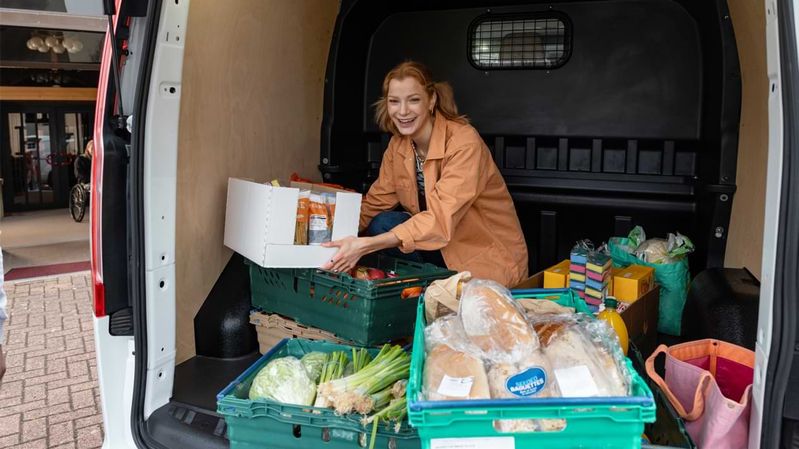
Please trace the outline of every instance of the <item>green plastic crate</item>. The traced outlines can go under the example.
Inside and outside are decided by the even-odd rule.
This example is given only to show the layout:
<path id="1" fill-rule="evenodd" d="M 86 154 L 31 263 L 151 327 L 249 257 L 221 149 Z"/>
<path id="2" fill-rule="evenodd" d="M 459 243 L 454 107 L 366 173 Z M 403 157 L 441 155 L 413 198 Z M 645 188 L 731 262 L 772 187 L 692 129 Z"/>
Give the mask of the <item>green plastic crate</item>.
<path id="1" fill-rule="evenodd" d="M 591 316 L 593 313 L 582 298 L 577 295 L 574 290 L 570 289 L 518 289 L 510 291 L 515 299 L 525 299 L 529 298 L 542 300 L 544 299 L 553 301 L 562 306 L 574 308 L 576 313 L 583 313 Z"/>
<path id="2" fill-rule="evenodd" d="M 426 325 L 423 304 L 420 300 L 414 338 L 411 371 L 407 393 L 409 421 L 419 432 L 423 449 L 430 449 L 434 444 L 452 443 L 481 449 L 520 449 L 525 448 L 548 449 L 599 448 L 605 449 L 640 448 L 644 423 L 654 421 L 656 408 L 652 393 L 641 377 L 633 369 L 628 358 L 627 365 L 633 379 L 632 396 L 613 398 L 545 398 L 501 400 L 443 401 L 424 401 L 421 394 L 424 366 L 424 329 Z M 500 419 L 542 419 L 559 418 L 567 420 L 566 428 L 558 432 L 500 433 L 493 428 L 493 421 Z M 557 298 L 559 304 L 588 310 L 583 301 L 568 290 L 533 289 L 513 292 L 515 297 Z"/>
<path id="3" fill-rule="evenodd" d="M 227 433 L 231 449 L 318 449 L 354 449 L 364 447 L 370 439 L 371 425 L 366 428 L 360 422 L 359 415 L 337 416 L 333 410 L 284 404 L 269 400 L 249 400 L 248 395 L 253 379 L 260 369 L 273 359 L 285 356 L 301 357 L 311 351 L 331 352 L 338 350 L 350 351 L 351 346 L 300 339 L 284 339 L 251 366 L 217 395 L 217 412 L 224 416 L 227 426 Z M 381 424 L 378 431 L 375 444 L 375 449 L 420 449 L 420 442 L 417 432 L 405 422 L 397 433 Z M 373 356 L 379 350 L 371 350 Z"/>
<path id="4" fill-rule="evenodd" d="M 331 332 L 340 338 L 366 347 L 413 335 L 417 297 L 402 299 L 401 294 L 405 288 L 420 286 L 425 287 L 435 280 L 450 277 L 455 272 L 430 264 L 418 263 L 378 255 L 364 260 L 364 265 L 396 272 L 399 277 L 370 281 L 355 279 L 345 273 L 336 274 L 315 269 L 269 269 L 250 263 L 252 305 L 256 308 L 288 317 L 300 323 Z"/>
<path id="5" fill-rule="evenodd" d="M 628 352 L 633 366 L 644 379 L 652 391 L 657 407 L 656 422 L 646 424 L 645 432 L 651 443 L 666 448 L 674 448 L 697 449 L 695 444 L 685 428 L 684 421 L 677 413 L 658 385 L 653 382 L 646 374 L 643 356 L 632 341 Z"/>

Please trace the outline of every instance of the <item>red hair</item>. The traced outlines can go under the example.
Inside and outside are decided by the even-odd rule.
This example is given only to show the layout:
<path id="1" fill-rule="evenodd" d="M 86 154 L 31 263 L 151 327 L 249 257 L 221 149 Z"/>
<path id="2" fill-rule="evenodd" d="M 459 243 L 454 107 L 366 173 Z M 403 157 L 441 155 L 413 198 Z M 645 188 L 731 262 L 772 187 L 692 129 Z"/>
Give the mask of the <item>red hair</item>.
<path id="1" fill-rule="evenodd" d="M 421 84 L 430 99 L 435 93 L 437 100 L 434 107 L 434 113 L 439 114 L 450 120 L 467 125 L 469 121 L 465 115 L 459 114 L 454 98 L 452 87 L 446 82 L 434 82 L 431 71 L 423 64 L 413 61 L 405 61 L 395 67 L 386 74 L 382 86 L 382 97 L 374 104 L 375 110 L 375 120 L 381 130 L 397 135 L 400 134 L 390 117 L 388 113 L 387 97 L 390 81 L 395 79 L 400 80 L 411 77 Z"/>

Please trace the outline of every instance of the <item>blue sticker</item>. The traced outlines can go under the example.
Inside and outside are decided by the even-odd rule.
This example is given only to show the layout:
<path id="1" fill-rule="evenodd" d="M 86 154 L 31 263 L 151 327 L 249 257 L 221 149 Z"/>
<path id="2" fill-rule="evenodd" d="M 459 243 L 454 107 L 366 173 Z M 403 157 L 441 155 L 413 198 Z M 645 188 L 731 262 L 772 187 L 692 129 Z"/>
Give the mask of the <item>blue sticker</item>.
<path id="1" fill-rule="evenodd" d="M 547 376 L 545 370 L 540 367 L 533 367 L 509 377 L 506 382 L 506 387 L 507 391 L 516 396 L 523 398 L 533 396 L 542 391 L 546 387 Z"/>

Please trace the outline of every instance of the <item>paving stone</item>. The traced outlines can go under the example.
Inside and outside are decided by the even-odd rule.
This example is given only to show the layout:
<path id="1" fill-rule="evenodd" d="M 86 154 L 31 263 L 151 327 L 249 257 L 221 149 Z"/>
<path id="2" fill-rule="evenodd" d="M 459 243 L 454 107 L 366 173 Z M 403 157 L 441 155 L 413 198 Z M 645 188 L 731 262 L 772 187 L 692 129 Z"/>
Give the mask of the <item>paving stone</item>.
<path id="1" fill-rule="evenodd" d="M 44 368 L 39 369 L 35 370 L 30 370 L 18 369 L 21 367 L 16 367 L 13 369 L 7 370 L 2 382 L 9 382 L 22 379 L 24 380 L 30 377 L 34 377 L 46 375 Z"/>
<path id="2" fill-rule="evenodd" d="M 23 396 L 26 401 L 34 401 L 46 398 L 47 391 L 46 388 L 46 384 L 38 384 L 40 385 L 35 385 L 24 388 L 23 392 Z"/>
<path id="3" fill-rule="evenodd" d="M 0 400 L 6 398 L 10 398 L 18 396 L 22 394 L 23 388 L 23 380 L 16 380 L 18 381 L 5 382 L 4 381 L 0 387 Z"/>
<path id="4" fill-rule="evenodd" d="M 53 358 L 48 357 L 46 362 L 47 368 L 47 374 L 59 373 L 63 373 L 67 371 L 67 364 L 65 358 L 59 358 L 51 357 Z M 69 373 L 65 373 L 65 375 L 69 376 Z"/>
<path id="5" fill-rule="evenodd" d="M 9 407 L 18 405 L 22 404 L 23 400 L 23 396 L 15 396 L 17 397 L 8 398 L 0 400 L 0 407 Z"/>
<path id="6" fill-rule="evenodd" d="M 98 424 L 103 425 L 103 420 L 102 415 L 96 412 L 95 414 L 82 418 L 76 419 L 74 423 L 76 429 L 78 429 L 89 426 L 93 424 Z"/>
<path id="7" fill-rule="evenodd" d="M 77 430 L 77 437 L 82 447 L 91 448 L 101 446 L 103 441 L 103 431 L 101 425 L 94 425 L 83 428 Z"/>
<path id="8" fill-rule="evenodd" d="M 0 417 L 0 435 L 9 435 L 21 432 L 20 431 L 20 426 L 21 416 L 20 412 L 15 414 L 3 417 Z"/>
<path id="9" fill-rule="evenodd" d="M 84 390 L 72 394 L 71 397 L 73 409 L 79 409 L 95 405 L 94 399 L 94 395 L 92 390 Z"/>
<path id="10" fill-rule="evenodd" d="M 81 409 L 67 411 L 62 413 L 50 416 L 47 421 L 51 424 L 54 424 L 69 421 L 75 422 L 79 419 L 95 416 L 98 414 L 98 409 L 94 405 L 93 400 L 90 406 L 81 408 Z M 100 422 L 102 422 L 102 418 L 100 415 Z"/>
<path id="11" fill-rule="evenodd" d="M 89 368 L 88 364 L 84 361 L 72 363 L 68 364 L 68 372 L 70 377 L 84 376 L 89 374 Z"/>
<path id="12" fill-rule="evenodd" d="M 36 401 L 28 402 L 23 402 L 17 405 L 9 406 L 5 406 L 5 404 L 0 404 L 0 417 L 13 415 L 19 413 L 40 408 L 46 407 L 45 400 L 40 400 Z"/>
<path id="13" fill-rule="evenodd" d="M 73 424 L 70 420 L 65 422 L 52 424 L 49 427 L 48 443 L 50 447 L 55 446 L 74 441 L 75 440 L 74 435 Z"/>
<path id="14" fill-rule="evenodd" d="M 49 374 L 34 377 L 30 378 L 26 378 L 25 383 L 26 386 L 36 385 L 37 384 L 50 382 L 51 381 L 64 379 L 65 375 L 64 373 L 55 373 Z"/>
<path id="15" fill-rule="evenodd" d="M 25 360 L 25 365 L 26 371 L 31 371 L 43 368 L 45 367 L 45 356 L 37 356 L 33 357 L 28 355 Z"/>
<path id="16" fill-rule="evenodd" d="M 46 449 L 48 448 L 47 444 L 47 440 L 48 439 L 44 438 L 39 440 L 28 442 L 14 446 L 10 449 Z"/>
<path id="17" fill-rule="evenodd" d="M 47 401 L 49 406 L 50 406 L 62 403 L 68 403 L 70 400 L 70 396 L 68 388 L 65 386 L 60 388 L 48 388 L 47 395 Z"/>
<path id="18" fill-rule="evenodd" d="M 83 383 L 93 381 L 89 375 L 84 375 L 71 378 L 65 378 L 54 381 L 48 383 L 48 388 L 59 388 Z"/>
<path id="19" fill-rule="evenodd" d="M 47 425 L 46 418 L 42 417 L 34 420 L 26 421 L 22 422 L 22 430 L 21 441 L 24 442 L 34 441 L 43 438 L 47 437 Z"/>
<path id="20" fill-rule="evenodd" d="M 55 446 L 57 447 L 53 447 L 50 449 L 75 449 L 75 442 L 71 442 L 66 444 Z M 92 447 L 94 446 L 83 445 L 83 442 L 81 442 L 82 445 L 80 449 Z"/>
<path id="21" fill-rule="evenodd" d="M 12 447 L 16 445 L 19 441 L 19 433 L 16 433 L 4 436 L 0 436 L 0 448 Z"/>
<path id="22" fill-rule="evenodd" d="M 47 416 L 54 416 L 63 414 L 71 411 L 71 406 L 69 402 L 58 404 L 51 406 L 46 407 L 27 411 L 23 413 L 23 419 L 26 420 L 34 419 Z"/>

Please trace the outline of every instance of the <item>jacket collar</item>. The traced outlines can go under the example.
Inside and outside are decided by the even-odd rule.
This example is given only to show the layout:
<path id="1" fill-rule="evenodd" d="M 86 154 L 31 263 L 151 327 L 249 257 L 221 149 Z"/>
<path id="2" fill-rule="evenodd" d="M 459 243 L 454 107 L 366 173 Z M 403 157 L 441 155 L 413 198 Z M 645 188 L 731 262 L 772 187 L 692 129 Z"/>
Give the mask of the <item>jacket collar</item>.
<path id="1" fill-rule="evenodd" d="M 428 160 L 435 159 L 443 159 L 445 154 L 446 129 L 447 123 L 447 119 L 441 115 L 437 114 L 434 122 L 429 145 L 428 152 L 426 159 Z M 411 138 L 403 135 L 400 150 L 402 154 L 409 157 L 414 156 L 411 143 Z"/>

